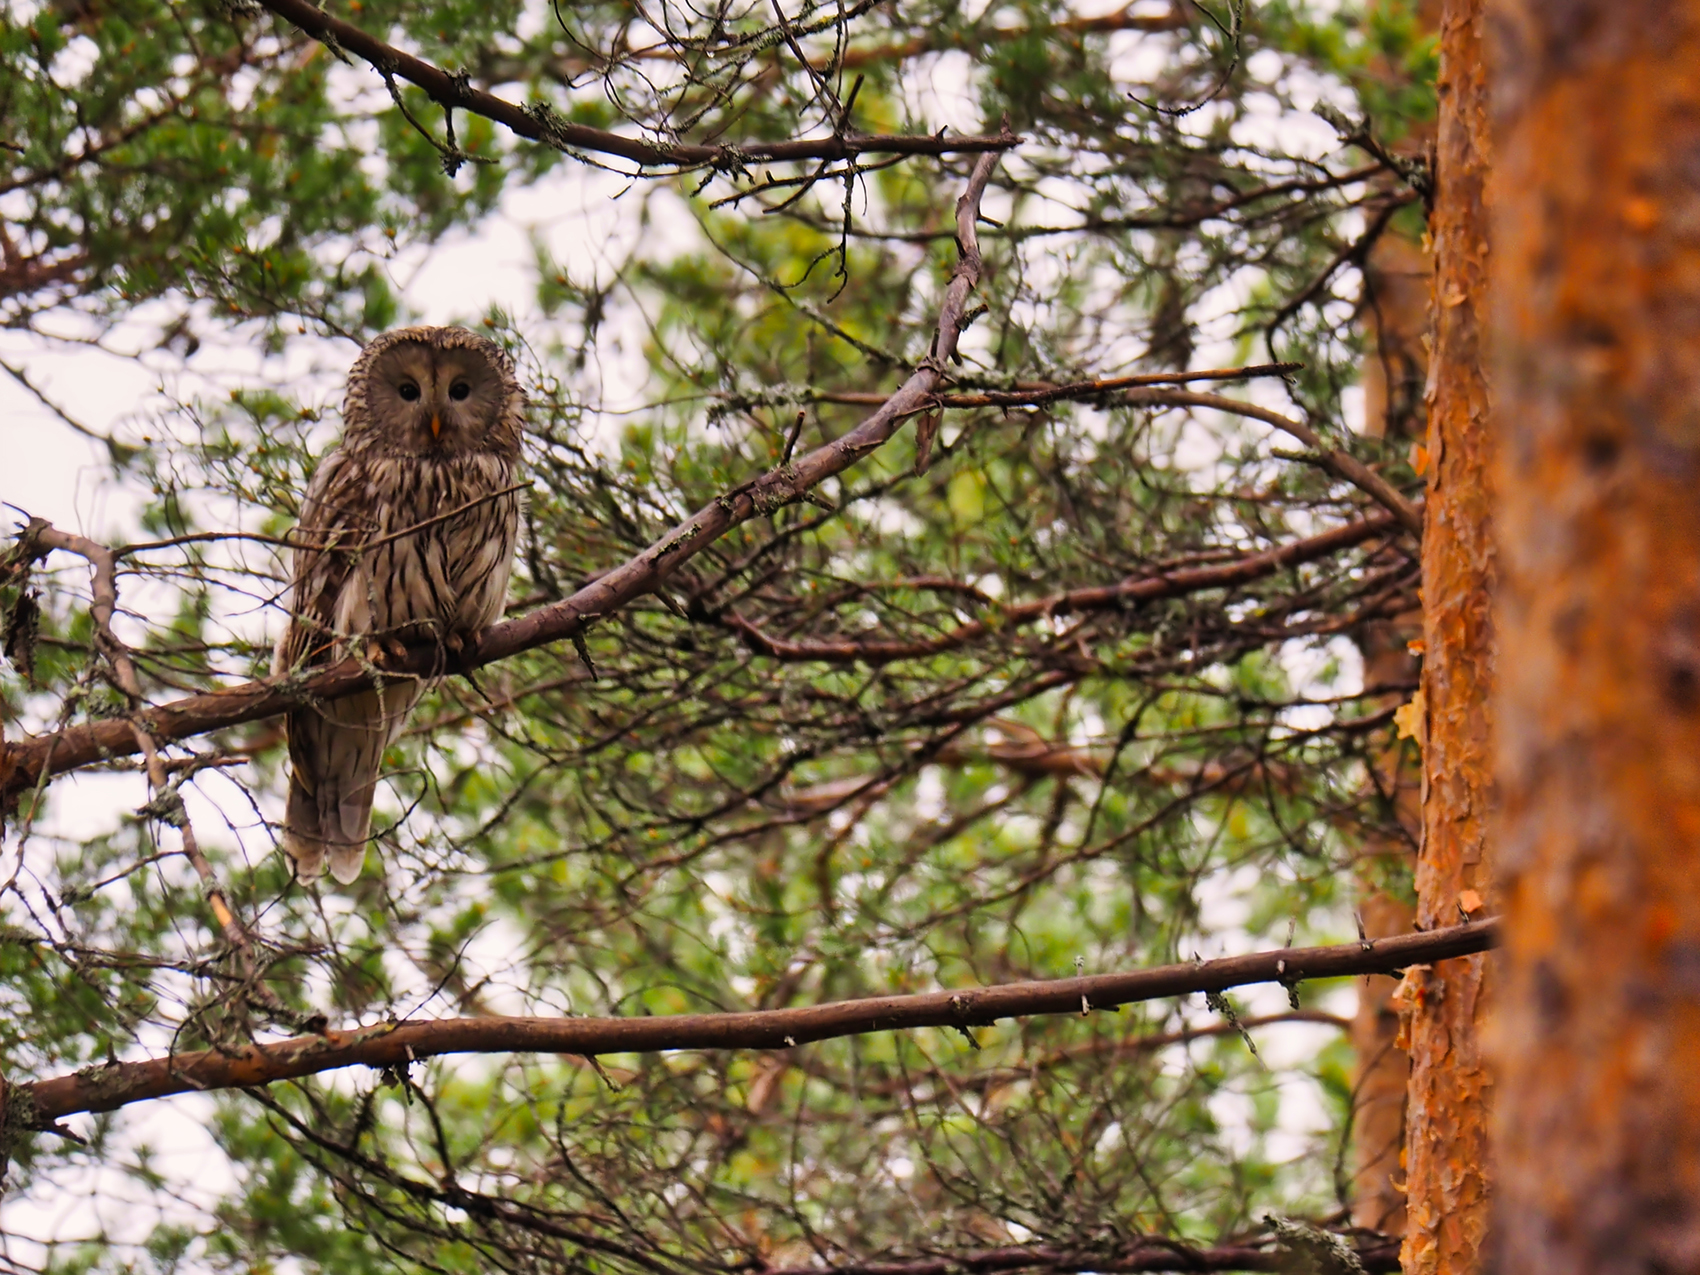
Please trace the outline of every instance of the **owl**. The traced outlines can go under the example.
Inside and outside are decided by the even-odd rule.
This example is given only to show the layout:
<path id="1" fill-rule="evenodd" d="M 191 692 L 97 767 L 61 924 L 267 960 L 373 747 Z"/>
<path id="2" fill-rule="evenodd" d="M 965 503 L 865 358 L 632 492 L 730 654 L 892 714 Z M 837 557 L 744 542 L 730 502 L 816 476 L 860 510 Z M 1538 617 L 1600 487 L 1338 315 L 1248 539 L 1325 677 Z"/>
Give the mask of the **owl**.
<path id="1" fill-rule="evenodd" d="M 275 674 L 331 663 L 358 651 L 379 665 L 405 644 L 434 641 L 455 654 L 502 613 L 522 506 L 517 490 L 525 400 L 510 358 L 491 340 L 456 327 L 414 327 L 385 333 L 366 346 L 349 372 L 342 443 L 321 460 L 308 486 L 295 539 L 289 624 L 275 648 Z M 357 695 L 293 709 L 286 718 L 290 774 L 282 841 L 300 879 L 313 879 L 328 865 L 337 882 L 353 883 L 364 865 L 374 793 L 384 757 L 426 688 L 418 678 L 396 677 Z"/>

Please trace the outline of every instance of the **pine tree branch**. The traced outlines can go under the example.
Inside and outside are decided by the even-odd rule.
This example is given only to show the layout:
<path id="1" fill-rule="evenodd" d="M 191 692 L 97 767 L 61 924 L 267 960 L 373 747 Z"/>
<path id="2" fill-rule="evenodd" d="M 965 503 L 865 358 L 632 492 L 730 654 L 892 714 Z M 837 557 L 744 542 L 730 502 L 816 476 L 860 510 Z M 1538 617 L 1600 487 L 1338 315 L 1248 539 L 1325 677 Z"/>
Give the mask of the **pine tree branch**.
<path id="1" fill-rule="evenodd" d="M 990 1275 L 994 1272 L 1038 1271 L 1115 1273 L 1121 1275 L 1138 1272 L 1289 1272 L 1299 1269 L 1292 1253 L 1279 1248 L 1262 1248 L 1247 1244 L 1200 1248 L 1155 1238 L 1141 1238 L 1119 1250 L 1072 1250 L 1056 1245 L 1013 1246 L 948 1255 L 847 1263 L 827 1266 L 766 1268 L 758 1275 Z M 1354 1250 L 1359 1261 L 1370 1275 L 1389 1275 L 1400 1270 L 1398 1241 L 1382 1240 Z"/>
<path id="2" fill-rule="evenodd" d="M 1489 918 L 1444 929 L 1332 946 L 1278 950 L 1129 972 L 861 999 L 779 1010 L 662 1016 L 565 1018 L 485 1017 L 384 1024 L 278 1041 L 85 1068 L 74 1074 L 12 1086 L 43 1128 L 67 1114 L 115 1110 L 133 1103 L 184 1092 L 252 1087 L 355 1065 L 399 1069 L 421 1059 L 448 1054 L 510 1052 L 597 1055 L 674 1050 L 779 1049 L 860 1034 L 927 1027 L 967 1029 L 1003 1019 L 1109 1010 L 1126 1004 L 1274 981 L 1291 987 L 1302 981 L 1389 972 L 1489 950 L 1498 940 L 1498 919 Z"/>
<path id="3" fill-rule="evenodd" d="M 1282 375 L 1302 365 L 1285 363 L 1250 367 L 1185 373 L 1161 373 L 1058 384 L 1019 385 L 1013 389 L 966 391 L 937 395 L 928 407 L 967 408 L 1037 406 L 1064 401 L 1135 406 L 1202 407 L 1264 422 L 1311 448 L 1307 459 L 1366 493 L 1391 512 L 1405 528 L 1420 539 L 1423 529 L 1423 510 L 1355 456 L 1328 446 L 1310 426 L 1262 406 L 1220 395 L 1171 387 L 1197 380 L 1222 380 Z M 866 394 L 829 392 L 810 396 L 809 401 L 855 404 L 867 400 Z"/>
<path id="4" fill-rule="evenodd" d="M 880 408 L 847 434 L 720 496 L 637 555 L 560 602 L 488 628 L 458 661 L 448 662 L 440 649 L 423 646 L 386 666 L 387 676 L 424 678 L 472 670 L 529 650 L 581 635 L 589 625 L 659 587 L 672 572 L 734 527 L 805 499 L 824 480 L 847 469 L 890 439 L 933 395 L 965 324 L 963 315 L 984 269 L 976 229 L 981 198 L 1000 157 L 996 151 L 981 155 L 955 211 L 961 255 L 942 302 L 931 354 Z M 49 776 L 138 751 L 135 729 L 142 729 L 159 745 L 278 715 L 301 703 L 337 700 L 372 686 L 374 675 L 370 662 L 351 658 L 325 669 L 252 682 L 139 710 L 127 718 L 93 721 L 16 742 L 0 741 L 0 811 Z"/>
<path id="5" fill-rule="evenodd" d="M 998 136 L 950 137 L 940 135 L 862 135 L 843 133 L 812 139 L 713 145 L 649 142 L 569 121 L 545 105 L 522 107 L 471 85 L 469 81 L 410 54 L 316 7 L 310 0 L 258 0 L 262 6 L 333 49 L 355 54 L 387 77 L 397 77 L 417 86 L 443 108 L 460 108 L 502 124 L 517 135 L 562 149 L 615 155 L 643 166 L 734 169 L 750 163 L 801 160 L 843 160 L 866 154 L 919 155 L 1002 152 L 1024 140 L 1006 131 Z"/>
<path id="6" fill-rule="evenodd" d="M 902 659 L 923 658 L 959 648 L 992 633 L 1007 632 L 1011 627 L 1052 616 L 1135 607 L 1145 603 L 1250 582 L 1283 569 L 1324 558 L 1366 540 L 1392 533 L 1398 522 L 1392 514 L 1382 514 L 1220 564 L 1175 569 L 1148 576 L 1135 576 L 1113 585 L 1079 589 L 1024 603 L 989 608 L 989 618 L 967 622 L 936 636 L 917 640 L 854 638 L 793 640 L 771 636 L 731 611 L 718 617 L 759 653 L 782 662 L 864 663 L 874 667 Z"/>

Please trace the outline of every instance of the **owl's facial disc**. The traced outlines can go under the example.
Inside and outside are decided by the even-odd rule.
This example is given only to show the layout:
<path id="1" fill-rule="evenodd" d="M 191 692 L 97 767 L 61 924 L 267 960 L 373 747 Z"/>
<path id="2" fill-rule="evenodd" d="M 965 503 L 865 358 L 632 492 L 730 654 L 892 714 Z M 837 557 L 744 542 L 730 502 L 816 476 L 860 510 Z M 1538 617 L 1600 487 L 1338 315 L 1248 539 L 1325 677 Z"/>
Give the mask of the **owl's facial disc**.
<path id="1" fill-rule="evenodd" d="M 501 412 L 504 395 L 500 375 L 478 351 L 467 349 L 441 349 L 408 341 L 389 350 L 375 369 L 375 393 L 381 400 L 379 418 L 396 422 L 390 438 L 408 454 L 419 455 L 472 451 L 484 446 L 487 432 Z"/>

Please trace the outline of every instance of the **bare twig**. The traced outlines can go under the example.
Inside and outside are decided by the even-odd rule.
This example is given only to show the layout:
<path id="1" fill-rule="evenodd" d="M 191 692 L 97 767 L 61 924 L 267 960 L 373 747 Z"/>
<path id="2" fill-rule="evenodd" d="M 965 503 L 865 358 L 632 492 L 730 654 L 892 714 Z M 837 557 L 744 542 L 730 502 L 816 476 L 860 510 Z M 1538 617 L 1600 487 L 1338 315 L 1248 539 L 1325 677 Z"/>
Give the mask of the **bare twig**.
<path id="1" fill-rule="evenodd" d="M 182 777 L 172 778 L 154 738 L 139 718 L 144 696 L 131 651 L 118 637 L 111 625 L 118 606 L 115 551 L 89 538 L 60 530 L 46 524 L 31 524 L 36 544 L 80 556 L 90 564 L 92 578 L 90 611 L 97 646 L 113 671 L 113 682 L 126 699 L 129 712 L 117 725 L 128 727 L 143 758 L 152 795 L 146 812 L 180 831 L 182 852 L 200 878 L 208 905 L 224 937 L 252 974 L 252 944 L 246 928 L 237 917 L 211 865 L 202 852 L 178 790 Z"/>

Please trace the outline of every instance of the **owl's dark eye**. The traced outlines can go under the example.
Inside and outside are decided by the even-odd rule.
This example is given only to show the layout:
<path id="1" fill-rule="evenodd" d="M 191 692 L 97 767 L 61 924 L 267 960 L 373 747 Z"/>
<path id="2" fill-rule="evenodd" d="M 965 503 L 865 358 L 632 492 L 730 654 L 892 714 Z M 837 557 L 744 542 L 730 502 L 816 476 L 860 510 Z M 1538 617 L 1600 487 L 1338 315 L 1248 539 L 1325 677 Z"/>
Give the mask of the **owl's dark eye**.
<path id="1" fill-rule="evenodd" d="M 411 381 L 404 381 L 398 387 L 398 394 L 405 401 L 412 402 L 419 399 L 421 392 L 419 386 Z"/>
<path id="2" fill-rule="evenodd" d="M 470 396 L 471 390 L 469 383 L 462 381 L 455 381 L 451 386 L 449 392 L 450 398 L 455 401 L 464 401 Z"/>

